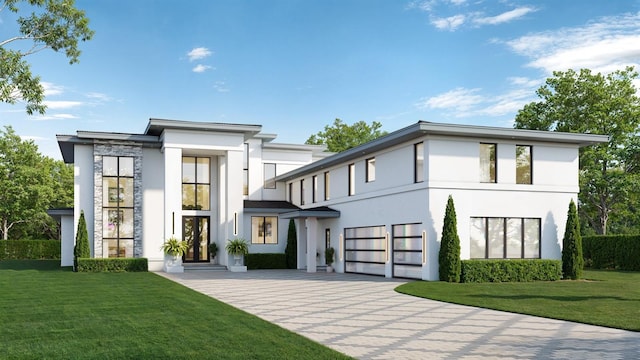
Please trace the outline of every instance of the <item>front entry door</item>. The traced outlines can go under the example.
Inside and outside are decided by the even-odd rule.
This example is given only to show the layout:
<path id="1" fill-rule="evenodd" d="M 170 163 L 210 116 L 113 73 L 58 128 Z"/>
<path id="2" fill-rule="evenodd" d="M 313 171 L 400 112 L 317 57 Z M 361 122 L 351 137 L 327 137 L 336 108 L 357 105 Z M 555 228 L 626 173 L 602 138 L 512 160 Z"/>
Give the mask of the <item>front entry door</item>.
<path id="1" fill-rule="evenodd" d="M 209 260 L 208 246 L 209 242 L 209 217 L 205 216 L 185 216 L 183 219 L 183 239 L 188 242 L 189 248 L 184 257 L 184 262 L 208 262 Z"/>

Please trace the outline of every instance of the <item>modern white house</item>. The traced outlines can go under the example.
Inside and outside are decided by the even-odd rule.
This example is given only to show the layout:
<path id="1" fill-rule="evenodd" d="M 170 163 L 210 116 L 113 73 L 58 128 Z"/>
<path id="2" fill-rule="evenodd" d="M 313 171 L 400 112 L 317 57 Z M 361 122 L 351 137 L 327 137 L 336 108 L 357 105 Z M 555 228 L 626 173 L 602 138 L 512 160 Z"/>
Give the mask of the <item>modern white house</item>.
<path id="1" fill-rule="evenodd" d="M 250 242 L 249 253 L 284 253 L 289 219 L 295 219 L 298 237 L 298 267 L 313 273 L 324 261 L 325 247 L 336 248 L 335 271 L 432 280 L 438 280 L 438 252 L 447 198 L 452 195 L 456 208 L 462 259 L 559 258 L 569 202 L 578 198 L 578 148 L 608 141 L 608 136 L 433 123 L 421 121 L 363 145 L 333 155 L 320 146 L 274 143 L 275 135 L 262 133 L 259 125 L 213 123 L 151 119 L 142 134 L 78 131 L 76 135 L 57 135 L 64 161 L 75 165 L 73 224 L 67 219 L 62 230 L 62 266 L 72 265 L 75 230 L 81 212 L 85 213 L 93 257 L 147 257 L 150 270 L 161 270 L 167 259 L 159 247 L 171 236 L 189 241 L 190 249 L 183 259 L 185 265 L 209 262 L 208 244 L 215 242 L 221 250 L 228 239 L 243 238 Z M 218 253 L 220 265 L 230 266 L 234 260 L 222 250 Z"/>

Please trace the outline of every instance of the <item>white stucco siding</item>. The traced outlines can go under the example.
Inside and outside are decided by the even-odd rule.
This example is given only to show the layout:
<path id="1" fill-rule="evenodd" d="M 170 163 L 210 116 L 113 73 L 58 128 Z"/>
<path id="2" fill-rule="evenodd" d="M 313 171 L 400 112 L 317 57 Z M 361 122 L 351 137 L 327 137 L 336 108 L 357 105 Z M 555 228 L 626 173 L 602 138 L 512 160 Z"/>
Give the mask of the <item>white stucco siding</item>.
<path id="1" fill-rule="evenodd" d="M 142 201 L 142 232 L 143 257 L 147 258 L 149 262 L 149 269 L 153 271 L 157 271 L 161 269 L 163 264 L 164 255 L 160 248 L 165 238 L 164 193 L 164 177 L 158 174 L 165 174 L 165 166 L 163 153 L 158 149 L 143 149 L 142 182 L 143 192 Z"/>
<path id="2" fill-rule="evenodd" d="M 62 216 L 60 224 L 61 229 L 60 229 L 62 237 L 61 246 L 61 266 L 73 266 L 74 262 L 74 256 L 73 251 L 75 240 L 74 232 L 75 230 L 74 225 L 74 221 L 73 216 Z"/>
<path id="3" fill-rule="evenodd" d="M 233 150 L 243 146 L 244 138 L 243 134 L 207 132 L 202 132 L 178 130 L 164 130 L 162 138 L 164 147 L 172 147 L 197 150 L 218 151 Z"/>
<path id="4" fill-rule="evenodd" d="M 479 142 L 471 140 L 457 139 L 428 139 L 425 143 L 426 154 L 425 161 L 425 166 L 428 166 L 428 183 L 453 182 L 469 184 L 478 184 L 480 179 L 479 166 Z"/>
<path id="5" fill-rule="evenodd" d="M 561 187 L 564 189 L 575 192 L 579 192 L 579 150 L 575 147 L 546 145 L 548 146 L 534 146 L 532 153 L 534 163 L 533 170 L 533 184 L 538 186 L 553 187 Z"/>
<path id="6" fill-rule="evenodd" d="M 80 213 L 84 211 L 92 256 L 94 252 L 94 168 L 93 145 L 74 145 L 74 222 L 73 241 L 75 241 L 77 230 L 77 225 L 80 217 Z M 73 252 L 73 246 L 71 246 L 71 252 Z M 73 253 L 70 255 L 73 257 Z"/>

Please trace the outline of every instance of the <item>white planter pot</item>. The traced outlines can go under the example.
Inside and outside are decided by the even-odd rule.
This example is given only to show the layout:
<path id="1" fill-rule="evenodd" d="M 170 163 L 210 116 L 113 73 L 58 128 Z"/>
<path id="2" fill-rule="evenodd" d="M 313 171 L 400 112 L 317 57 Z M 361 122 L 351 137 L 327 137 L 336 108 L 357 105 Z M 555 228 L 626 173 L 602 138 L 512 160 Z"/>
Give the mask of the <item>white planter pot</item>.
<path id="1" fill-rule="evenodd" d="M 242 266 L 241 262 L 242 256 L 243 255 L 234 255 L 234 258 L 235 262 L 234 266 Z"/>
<path id="2" fill-rule="evenodd" d="M 326 272 L 329 273 L 334 272 L 334 270 L 332 266 L 331 265 L 327 265 L 326 268 Z"/>

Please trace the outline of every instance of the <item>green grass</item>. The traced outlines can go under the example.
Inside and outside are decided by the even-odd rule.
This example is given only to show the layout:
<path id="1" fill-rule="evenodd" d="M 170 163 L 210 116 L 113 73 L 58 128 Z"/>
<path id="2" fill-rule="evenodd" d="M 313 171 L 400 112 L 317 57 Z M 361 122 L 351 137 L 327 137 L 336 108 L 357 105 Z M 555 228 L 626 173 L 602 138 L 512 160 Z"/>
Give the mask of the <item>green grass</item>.
<path id="1" fill-rule="evenodd" d="M 0 261 L 0 358 L 5 359 L 272 359 L 348 359 L 348 357 L 310 340 L 156 275 L 152 273 L 77 273 L 59 269 L 59 261 L 47 262 Z"/>
<path id="2" fill-rule="evenodd" d="M 635 331 L 640 331 L 640 272 L 599 271 L 591 270 L 583 272 L 586 280 L 570 281 L 516 283 L 470 283 L 460 284 L 441 282 L 430 282 L 418 281 L 399 286 L 396 291 L 415 296 L 453 303 L 539 316 Z"/>

